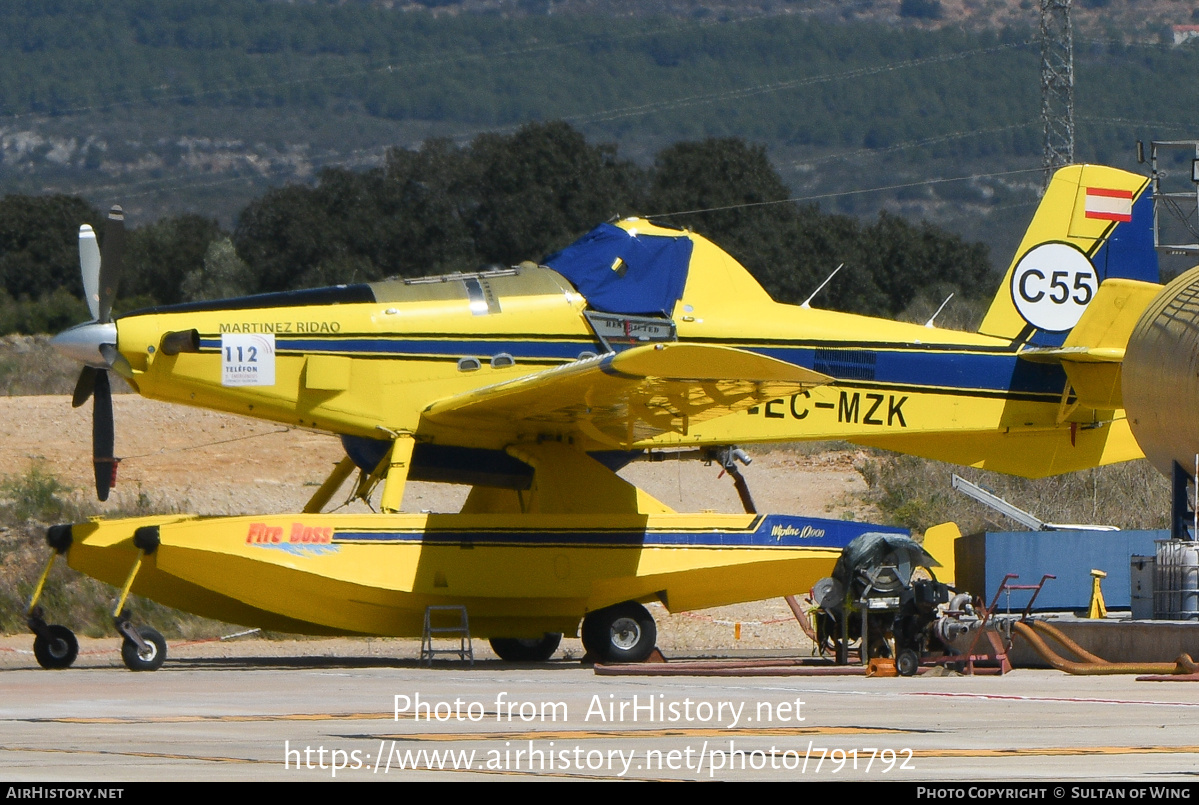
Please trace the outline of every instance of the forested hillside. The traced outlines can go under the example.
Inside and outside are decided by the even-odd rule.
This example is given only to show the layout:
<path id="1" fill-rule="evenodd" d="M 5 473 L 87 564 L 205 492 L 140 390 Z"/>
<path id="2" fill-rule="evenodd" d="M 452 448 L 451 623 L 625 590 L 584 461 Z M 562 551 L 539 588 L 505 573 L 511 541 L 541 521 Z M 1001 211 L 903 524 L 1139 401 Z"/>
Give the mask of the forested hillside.
<path id="1" fill-rule="evenodd" d="M 612 149 L 591 145 L 569 125 L 559 122 L 526 126 L 511 135 L 482 135 L 463 148 L 445 140 L 430 141 L 418 151 L 392 149 L 385 167 L 363 171 L 326 169 L 313 187 L 297 185 L 272 190 L 243 210 L 233 233 L 223 232 L 216 221 L 193 215 L 167 217 L 135 229 L 129 234 L 118 309 L 397 276 L 413 276 L 539 259 L 574 240 L 602 220 L 647 210 L 723 209 L 662 217 L 662 223 L 695 228 L 725 246 L 780 301 L 801 302 L 839 262 L 847 268 L 822 296 L 820 305 L 855 312 L 895 315 L 931 293 L 990 293 L 985 249 L 927 225 L 914 226 L 885 213 L 871 224 L 787 202 L 788 190 L 771 166 L 763 149 L 732 138 L 679 143 L 660 152 L 651 170 L 617 158 Z M 77 222 L 101 223 L 101 215 L 75 196 L 9 196 L 0 201 L 0 332 L 58 330 L 84 318 L 75 243 Z"/>
<path id="2" fill-rule="evenodd" d="M 925 220 L 990 246 L 993 265 L 1004 265 L 1035 204 L 1040 184 L 1039 47 L 1034 41 L 1036 3 L 999 3 L 986 24 L 962 27 L 979 4 L 952 2 L 763 2 L 742 7 L 695 4 L 689 17 L 677 3 L 599 3 L 427 2 L 411 6 L 374 2 L 269 2 L 265 0 L 135 0 L 117 5 L 96 0 L 56 0 L 34 4 L 0 1 L 0 192 L 79 197 L 100 209 L 119 201 L 145 233 L 146 260 L 172 268 L 171 280 L 130 280 L 129 290 L 163 302 L 191 292 L 238 287 L 236 259 L 263 270 L 246 233 L 264 229 L 264 210 L 294 204 L 272 227 L 344 186 L 371 187 L 415 171 L 422 187 L 436 187 L 441 152 L 478 155 L 531 122 L 563 120 L 619 170 L 605 208 L 662 214 L 695 207 L 664 184 L 674 144 L 734 137 L 766 154 L 785 195 L 855 219 L 833 219 L 862 230 Z M 1079 3 L 1084 20 L 1076 45 L 1078 158 L 1130 167 L 1135 139 L 1191 136 L 1199 46 L 1168 42 L 1160 1 Z M 525 234 L 559 227 L 474 221 L 470 244 L 452 239 L 423 254 L 421 272 L 502 257 L 490 249 L 501 235 L 510 241 L 503 252 L 535 257 L 543 242 Z M 368 237 L 337 260 L 315 252 L 286 269 L 295 281 L 393 270 L 403 259 L 387 241 Z M 760 248 L 788 257 L 783 262 L 832 268 L 830 251 L 783 239 Z M 209 276 L 200 269 L 218 230 L 233 236 L 221 259 L 228 270 Z M 728 231 L 731 249 L 746 252 L 755 237 Z M 1144 23 L 1129 34 L 1113 26 L 1131 11 Z M 410 214 L 405 206 L 371 200 L 385 215 Z M 540 178 L 508 177 L 536 191 Z M 862 259 L 882 260 L 887 250 L 876 247 Z M 622 189 L 629 180 L 645 186 L 630 196 Z M 11 295 L 27 292 L 5 281 Z"/>

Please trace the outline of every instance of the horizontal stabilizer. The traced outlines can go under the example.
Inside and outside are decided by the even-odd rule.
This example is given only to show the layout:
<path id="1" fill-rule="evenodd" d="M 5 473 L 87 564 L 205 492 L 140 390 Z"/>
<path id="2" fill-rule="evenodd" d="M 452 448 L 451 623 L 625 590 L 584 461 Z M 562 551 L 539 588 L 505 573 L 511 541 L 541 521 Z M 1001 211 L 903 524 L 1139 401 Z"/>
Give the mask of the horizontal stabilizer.
<path id="1" fill-rule="evenodd" d="M 423 412 L 424 419 L 435 424 L 461 428 L 480 428 L 528 434 L 531 426 L 541 433 L 578 434 L 612 446 L 626 447 L 665 432 L 687 433 L 691 425 L 741 411 L 772 398 L 789 395 L 831 382 L 830 376 L 761 355 L 727 347 L 672 343 L 640 346 L 618 353 L 580 360 L 539 373 L 467 392 L 432 404 Z"/>
<path id="2" fill-rule="evenodd" d="M 1161 291 L 1163 286 L 1155 283 L 1126 279 L 1111 278 L 1102 283 L 1093 300 L 1063 344 L 1065 348 L 1084 346 L 1093 350 L 1116 349 L 1123 351 L 1136 324 L 1145 308 Z"/>
<path id="3" fill-rule="evenodd" d="M 1042 363 L 1060 363 L 1066 372 L 1080 405 L 1088 408 L 1105 409 L 1122 408 L 1120 375 L 1126 346 L 1133 329 L 1145 308 L 1160 292 L 1163 286 L 1153 283 L 1114 278 L 1104 282 L 1061 347 L 1028 349 L 1019 354 L 1022 359 Z"/>
<path id="4" fill-rule="evenodd" d="M 1044 348 L 1034 348 L 1026 350 L 1020 353 L 1020 357 L 1034 363 L 1056 364 L 1068 362 L 1089 363 L 1118 363 L 1122 361 L 1124 356 L 1124 348 L 1091 348 L 1078 346 L 1076 347 Z"/>

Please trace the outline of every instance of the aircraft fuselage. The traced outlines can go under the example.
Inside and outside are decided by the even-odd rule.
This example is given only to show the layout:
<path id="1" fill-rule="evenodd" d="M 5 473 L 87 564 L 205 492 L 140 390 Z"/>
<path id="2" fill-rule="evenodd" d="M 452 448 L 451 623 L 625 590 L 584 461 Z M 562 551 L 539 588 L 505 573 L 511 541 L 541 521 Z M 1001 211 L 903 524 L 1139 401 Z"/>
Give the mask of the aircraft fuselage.
<path id="1" fill-rule="evenodd" d="M 406 280 L 161 308 L 119 318 L 119 349 L 130 362 L 138 391 L 148 397 L 231 412 L 307 428 L 376 439 L 407 432 L 424 442 L 502 450 L 514 441 L 509 428 L 490 432 L 484 424 L 466 431 L 422 419 L 422 412 L 435 401 L 646 341 L 629 325 L 626 339 L 600 338 L 585 314 L 586 300 L 557 274 L 540 266 L 415 282 Z M 808 440 L 847 440 L 1030 475 L 1042 475 L 1093 465 L 1108 445 L 1113 412 L 1073 411 L 1074 433 L 1056 427 L 1066 379 L 1060 367 L 1019 360 L 1016 346 L 1004 339 L 775 303 L 764 297 L 741 303 L 736 298 L 705 316 L 683 300 L 675 321 L 661 320 L 680 342 L 734 347 L 825 373 L 835 382 L 783 397 L 763 399 L 745 411 L 617 446 L 546 420 L 532 424 L 515 441 L 556 438 L 569 429 L 577 446 L 585 451 Z M 1019 456 L 997 448 L 996 440 L 1057 431 L 1052 449 Z M 171 355 L 166 334 L 195 330 L 194 345 Z"/>

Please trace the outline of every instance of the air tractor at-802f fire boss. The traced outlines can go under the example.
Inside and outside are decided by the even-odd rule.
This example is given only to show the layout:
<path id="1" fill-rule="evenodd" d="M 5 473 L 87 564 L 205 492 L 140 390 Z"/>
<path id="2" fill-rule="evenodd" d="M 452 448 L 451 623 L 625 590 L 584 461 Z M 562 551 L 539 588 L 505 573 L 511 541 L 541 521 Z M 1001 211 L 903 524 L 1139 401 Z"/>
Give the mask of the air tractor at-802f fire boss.
<path id="1" fill-rule="evenodd" d="M 89 226 L 80 231 L 81 260 L 92 320 L 56 336 L 55 346 L 84 364 L 74 403 L 94 398 L 96 490 L 107 497 L 115 464 L 109 371 L 117 371 L 143 396 L 337 434 L 347 453 L 301 513 L 242 517 L 165 516 L 59 525 L 48 532 L 52 550 L 79 571 L 122 588 L 117 617 L 130 667 L 158 667 L 166 650 L 158 633 L 134 626 L 121 608 L 129 592 L 215 619 L 295 633 L 415 636 L 429 605 L 465 605 L 472 627 L 508 659 L 548 658 L 562 633 L 580 633 L 588 653 L 605 660 L 641 660 L 654 648 L 655 624 L 643 603 L 688 610 L 796 593 L 830 573 L 843 547 L 865 531 L 903 534 L 902 530 L 787 515 L 679 514 L 616 474 L 626 462 L 669 450 L 718 460 L 735 471 L 736 444 L 841 440 L 1034 478 L 1140 457 L 1119 383 L 1126 343 L 1140 312 L 1160 293 L 1146 178 L 1109 168 L 1076 165 L 1057 172 L 980 328 L 969 333 L 776 303 L 737 261 L 700 235 L 635 218 L 604 225 L 536 265 L 418 279 L 402 279 L 152 308 L 112 318 L 123 230 L 118 210 L 106 231 L 103 258 Z M 409 479 L 471 485 L 460 513 L 402 513 Z M 29 615 L 40 662 L 61 668 L 74 659 L 74 637 L 66 627 L 49 625 L 36 605 L 40 584 Z M 322 510 L 356 470 L 359 496 L 381 487 L 378 514 L 322 514 Z"/>

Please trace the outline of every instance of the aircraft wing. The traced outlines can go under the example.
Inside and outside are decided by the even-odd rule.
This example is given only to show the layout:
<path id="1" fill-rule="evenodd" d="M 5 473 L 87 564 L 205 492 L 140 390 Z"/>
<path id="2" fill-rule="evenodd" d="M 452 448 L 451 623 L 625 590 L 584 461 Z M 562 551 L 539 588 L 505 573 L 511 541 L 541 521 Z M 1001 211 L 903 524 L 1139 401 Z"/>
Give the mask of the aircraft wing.
<path id="1" fill-rule="evenodd" d="M 577 431 L 604 443 L 624 447 L 665 432 L 687 433 L 691 425 L 747 409 L 766 400 L 792 394 L 830 382 L 830 376 L 758 354 L 732 348 L 694 344 L 667 343 L 638 346 L 616 354 L 598 356 L 482 388 L 433 403 L 422 413 L 425 420 L 443 426 L 528 432 L 533 425 L 558 434 Z"/>

